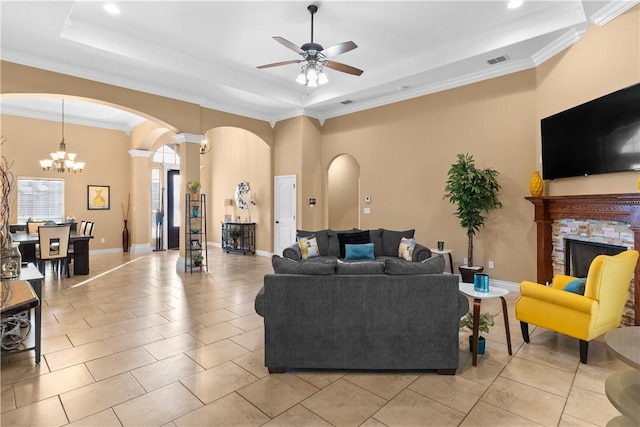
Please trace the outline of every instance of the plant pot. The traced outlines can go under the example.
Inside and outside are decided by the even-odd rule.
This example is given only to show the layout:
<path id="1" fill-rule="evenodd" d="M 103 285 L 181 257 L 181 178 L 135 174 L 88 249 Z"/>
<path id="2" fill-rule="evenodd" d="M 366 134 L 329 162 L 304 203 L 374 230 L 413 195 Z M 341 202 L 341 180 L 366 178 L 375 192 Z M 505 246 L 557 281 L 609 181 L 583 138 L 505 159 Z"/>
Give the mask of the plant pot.
<path id="1" fill-rule="evenodd" d="M 477 355 L 481 355 L 485 354 L 485 349 L 486 341 L 484 337 L 479 335 L 478 339 L 479 343 Z M 469 335 L 469 349 L 472 354 L 473 352 L 473 346 L 474 342 L 473 341 L 473 335 Z"/>
<path id="2" fill-rule="evenodd" d="M 475 266 L 471 267 L 464 265 L 458 267 L 462 278 L 463 283 L 474 283 L 474 276 L 476 273 L 480 273 L 484 270 L 482 266 Z"/>

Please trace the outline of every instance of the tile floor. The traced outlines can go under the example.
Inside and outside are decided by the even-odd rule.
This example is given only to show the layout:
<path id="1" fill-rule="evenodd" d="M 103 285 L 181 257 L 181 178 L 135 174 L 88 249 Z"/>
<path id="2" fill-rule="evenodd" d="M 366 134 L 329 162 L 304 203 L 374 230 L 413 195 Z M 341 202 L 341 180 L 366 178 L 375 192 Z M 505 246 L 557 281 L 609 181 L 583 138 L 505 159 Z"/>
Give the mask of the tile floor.
<path id="1" fill-rule="evenodd" d="M 211 247 L 209 274 L 176 272 L 176 251 L 159 252 L 137 258 L 126 253 L 91 256 L 91 275 L 60 279 L 47 275 L 43 293 L 43 361 L 34 366 L 33 352 L 2 356 L 1 377 L 2 391 L 1 422 L 2 426 L 260 426 L 515 426 L 546 425 L 579 426 L 604 425 L 619 414 L 604 395 L 604 380 L 610 373 L 630 369 L 609 354 L 601 338 L 591 343 L 588 366 L 578 363 L 578 341 L 540 329 L 532 332 L 532 344 L 524 344 L 512 309 L 518 295 L 508 294 L 510 322 L 514 356 L 507 354 L 502 316 L 496 317 L 496 325 L 487 336 L 487 352 L 473 368 L 467 342 L 468 331 L 460 331 L 460 366 L 456 376 L 441 376 L 429 371 L 388 372 L 300 370 L 269 376 L 263 361 L 263 320 L 254 312 L 253 303 L 264 274 L 271 271 L 270 258 L 227 254 Z M 500 312 L 499 300 L 484 300 L 483 311 Z"/>

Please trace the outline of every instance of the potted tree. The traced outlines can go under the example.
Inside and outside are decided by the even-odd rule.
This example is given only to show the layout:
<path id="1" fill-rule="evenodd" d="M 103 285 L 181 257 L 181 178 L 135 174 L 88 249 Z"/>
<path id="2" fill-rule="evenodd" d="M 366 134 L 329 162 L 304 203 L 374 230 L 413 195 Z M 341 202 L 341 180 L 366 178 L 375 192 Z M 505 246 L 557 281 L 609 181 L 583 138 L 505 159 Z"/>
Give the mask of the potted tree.
<path id="1" fill-rule="evenodd" d="M 463 282 L 473 283 L 473 275 L 483 271 L 483 267 L 474 265 L 473 252 L 473 238 L 475 234 L 486 223 L 487 215 L 491 210 L 503 207 L 498 198 L 498 193 L 501 187 L 497 181 L 498 172 L 492 168 L 478 169 L 472 155 L 466 154 L 458 154 L 456 163 L 452 164 L 448 172 L 448 178 L 446 184 L 444 197 L 457 206 L 456 213 L 462 227 L 466 229 L 468 238 L 467 265 L 459 267 Z"/>
<path id="2" fill-rule="evenodd" d="M 478 330 L 480 333 L 483 332 L 489 333 L 489 327 L 494 325 L 494 316 L 487 312 L 479 315 L 479 319 Z M 460 327 L 466 327 L 473 332 L 473 314 L 470 310 L 467 314 L 460 319 Z M 478 341 L 478 350 L 477 354 L 481 355 L 485 353 L 485 338 L 479 334 Z M 473 352 L 474 344 L 473 339 L 473 335 L 469 335 L 469 347 L 471 352 Z"/>

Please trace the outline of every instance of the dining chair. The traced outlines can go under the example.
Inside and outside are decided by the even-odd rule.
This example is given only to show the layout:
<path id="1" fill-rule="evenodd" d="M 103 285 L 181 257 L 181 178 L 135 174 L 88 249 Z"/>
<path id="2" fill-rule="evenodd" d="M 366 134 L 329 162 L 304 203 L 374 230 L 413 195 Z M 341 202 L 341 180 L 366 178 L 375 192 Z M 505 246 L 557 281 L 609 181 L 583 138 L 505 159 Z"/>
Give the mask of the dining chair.
<path id="1" fill-rule="evenodd" d="M 27 224 L 27 233 L 32 234 L 32 233 L 36 233 L 38 232 L 38 228 L 45 225 L 47 221 L 28 221 Z"/>
<path id="2" fill-rule="evenodd" d="M 94 226 L 94 222 L 82 220 L 80 230 L 80 235 L 93 236 Z M 73 261 L 74 257 L 74 250 L 75 252 L 74 244 L 71 242 L 69 246 L 67 258 L 67 269 L 69 266 Z"/>
<path id="3" fill-rule="evenodd" d="M 36 252 L 36 257 L 41 274 L 45 275 L 45 269 L 46 261 L 51 261 L 52 265 L 52 270 L 55 270 L 55 263 L 63 263 L 68 277 L 71 277 L 67 259 L 70 233 L 70 224 L 65 225 L 43 226 L 38 227 L 39 243 L 39 248 Z M 58 273 L 62 272 L 64 268 L 59 268 Z"/>

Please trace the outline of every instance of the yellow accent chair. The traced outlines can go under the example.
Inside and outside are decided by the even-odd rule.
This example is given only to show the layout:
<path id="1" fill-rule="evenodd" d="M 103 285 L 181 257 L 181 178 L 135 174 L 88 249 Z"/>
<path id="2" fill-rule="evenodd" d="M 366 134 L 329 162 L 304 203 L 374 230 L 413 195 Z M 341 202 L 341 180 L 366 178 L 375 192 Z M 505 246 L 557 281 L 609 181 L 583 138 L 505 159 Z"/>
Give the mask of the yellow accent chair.
<path id="1" fill-rule="evenodd" d="M 526 343 L 530 343 L 528 323 L 576 338 L 580 340 L 580 361 L 586 365 L 589 341 L 607 332 L 620 326 L 623 310 L 629 294 L 629 286 L 640 254 L 634 250 L 628 250 L 613 256 L 599 255 L 594 258 L 589 268 L 586 280 L 584 295 L 563 291 L 565 285 L 577 278 L 565 275 L 555 275 L 550 287 L 527 281 L 520 282 L 520 295 L 515 307 L 516 318 L 520 321 L 523 338 Z"/>

